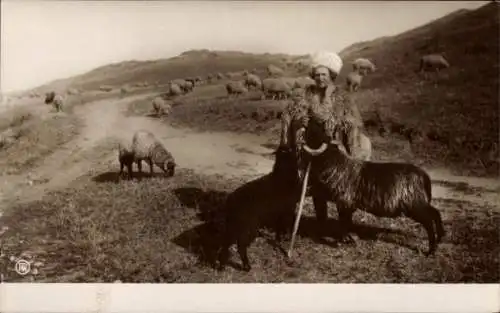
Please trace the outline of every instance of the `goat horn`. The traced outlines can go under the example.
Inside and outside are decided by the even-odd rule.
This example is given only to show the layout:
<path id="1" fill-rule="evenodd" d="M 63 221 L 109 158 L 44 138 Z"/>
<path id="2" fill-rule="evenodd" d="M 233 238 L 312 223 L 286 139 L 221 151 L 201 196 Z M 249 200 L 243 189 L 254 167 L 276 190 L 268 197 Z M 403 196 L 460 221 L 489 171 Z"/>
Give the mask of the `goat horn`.
<path id="1" fill-rule="evenodd" d="M 322 143 L 322 145 L 317 149 L 313 149 L 309 147 L 308 147 L 305 143 L 303 147 L 304 151 L 305 151 L 312 156 L 316 156 L 321 154 L 326 150 L 328 146 L 327 143 Z"/>

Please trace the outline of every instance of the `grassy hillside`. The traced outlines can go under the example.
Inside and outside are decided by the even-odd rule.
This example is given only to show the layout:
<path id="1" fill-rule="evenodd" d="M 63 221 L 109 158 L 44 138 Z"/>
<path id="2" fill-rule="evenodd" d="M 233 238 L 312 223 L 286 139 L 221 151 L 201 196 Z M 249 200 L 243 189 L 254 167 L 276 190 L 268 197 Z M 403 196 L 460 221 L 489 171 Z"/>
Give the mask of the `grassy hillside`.
<path id="1" fill-rule="evenodd" d="M 346 65 L 341 74 L 341 81 L 351 69 L 350 62 L 359 57 L 372 59 L 378 68 L 376 72 L 366 77 L 361 88 L 355 97 L 368 119 L 378 114 L 385 128 L 399 129 L 401 125 L 418 130 L 438 147 L 427 147 L 418 150 L 438 154 L 440 158 L 447 158 L 451 161 L 461 159 L 468 163 L 482 163 L 488 168 L 494 143 L 498 143 L 498 100 L 499 10 L 497 4 L 491 3 L 473 11 L 460 10 L 426 25 L 393 37 L 386 37 L 367 42 L 359 43 L 346 48 L 341 53 Z M 419 57 L 429 53 L 444 53 L 452 67 L 439 73 L 418 74 Z M 491 169 L 496 172 L 497 168 Z"/>
<path id="2" fill-rule="evenodd" d="M 429 163 L 438 160 L 443 163 L 456 165 L 473 169 L 476 175 L 498 173 L 498 152 L 494 144 L 498 142 L 498 45 L 499 27 L 498 4 L 492 3 L 473 11 L 460 10 L 422 26 L 398 35 L 355 44 L 341 51 L 345 64 L 338 82 L 343 84 L 345 75 L 351 70 L 350 62 L 359 57 L 365 57 L 374 61 L 378 70 L 365 78 L 359 91 L 353 95 L 360 108 L 372 136 L 381 129 L 405 141 L 409 132 L 419 136 L 412 136 L 411 153 Z M 118 86 L 143 82 L 163 84 L 174 78 L 240 71 L 247 69 L 259 69 L 262 76 L 270 63 L 283 67 L 305 57 L 280 54 L 254 54 L 232 51 L 191 50 L 173 58 L 150 61 L 128 61 L 101 67 L 79 76 L 57 81 L 39 88 L 70 86 L 85 90 L 96 89 L 103 85 Z M 200 128 L 236 131 L 258 131 L 272 136 L 276 135 L 278 120 L 269 119 L 283 104 L 257 100 L 253 95 L 237 100 L 225 98 L 225 91 L 220 81 L 182 99 L 183 104 L 174 110 L 171 120 Z M 424 53 L 444 53 L 452 67 L 438 73 L 418 73 L 419 59 Z M 287 75 L 298 75 L 295 67 L 288 67 Z"/>
<path id="3" fill-rule="evenodd" d="M 194 76 L 200 76 L 204 79 L 209 74 L 232 72 L 255 69 L 262 74 L 270 63 L 282 67 L 286 66 L 286 62 L 292 57 L 284 54 L 255 54 L 233 51 L 189 50 L 173 58 L 147 61 L 125 61 L 100 67 L 78 76 L 54 81 L 39 87 L 35 90 L 44 90 L 52 88 L 63 89 L 71 87 L 86 90 L 96 89 L 102 85 L 121 86 L 127 84 L 132 85 L 137 83 L 164 84 L 173 79 Z"/>

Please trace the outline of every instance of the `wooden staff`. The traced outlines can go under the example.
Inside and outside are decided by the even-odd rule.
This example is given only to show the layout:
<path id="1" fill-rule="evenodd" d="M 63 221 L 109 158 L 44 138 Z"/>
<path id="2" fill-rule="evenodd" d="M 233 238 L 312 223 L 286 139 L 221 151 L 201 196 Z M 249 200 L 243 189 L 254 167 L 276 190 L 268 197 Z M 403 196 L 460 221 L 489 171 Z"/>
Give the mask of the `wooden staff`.
<path id="1" fill-rule="evenodd" d="M 303 182 L 301 197 L 299 205 L 299 209 L 297 213 L 294 225 L 294 229 L 293 231 L 289 249 L 288 252 L 288 257 L 290 258 L 291 256 L 293 247 L 298 229 L 302 211 L 305 199 L 308 181 L 308 178 L 310 170 L 311 163 L 309 161 L 306 171 L 305 176 Z"/>

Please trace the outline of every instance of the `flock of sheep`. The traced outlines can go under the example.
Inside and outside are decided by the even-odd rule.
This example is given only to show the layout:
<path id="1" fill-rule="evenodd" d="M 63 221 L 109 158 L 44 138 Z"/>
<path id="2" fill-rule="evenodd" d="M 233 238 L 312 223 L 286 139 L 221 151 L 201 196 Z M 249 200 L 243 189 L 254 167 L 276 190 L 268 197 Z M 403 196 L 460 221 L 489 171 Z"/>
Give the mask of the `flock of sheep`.
<path id="1" fill-rule="evenodd" d="M 269 65 L 267 69 L 268 78 L 261 79 L 256 73 L 242 72 L 243 79 L 236 80 L 232 80 L 226 83 L 226 88 L 228 95 L 236 95 L 243 94 L 252 89 L 262 91 L 262 99 L 286 99 L 302 93 L 306 88 L 315 83 L 309 76 L 295 77 L 287 77 L 284 75 L 285 71 L 276 65 Z M 345 85 L 346 89 L 352 92 L 358 90 L 365 76 L 376 71 L 376 67 L 369 59 L 363 58 L 358 58 L 351 63 L 352 67 L 352 71 L 345 77 Z M 431 69 L 438 69 L 449 67 L 449 64 L 443 56 L 439 54 L 431 54 L 420 57 L 420 71 Z M 234 79 L 237 75 L 227 75 L 230 79 Z M 218 74 L 217 79 L 223 77 L 222 74 Z"/>
<path id="2" fill-rule="evenodd" d="M 317 181 L 322 187 L 321 199 L 335 203 L 338 210 L 343 239 L 350 243 L 355 243 L 349 234 L 353 213 L 357 210 L 362 210 L 379 217 L 395 218 L 405 216 L 421 224 L 428 233 L 429 248 L 425 255 L 433 255 L 445 233 L 440 212 L 431 203 L 432 196 L 430 176 L 423 170 L 414 164 L 402 163 L 383 163 L 371 162 L 371 143 L 368 137 L 364 136 L 365 143 L 361 150 L 370 152 L 368 155 L 354 158 L 348 156 L 341 143 L 325 144 L 317 150 L 304 146 L 304 151 L 316 160 L 311 170 L 311 175 L 324 178 Z M 295 204 L 299 202 L 301 183 L 300 169 L 291 154 L 279 150 L 275 151 L 276 161 L 271 173 L 246 183 L 234 190 L 228 197 L 225 203 L 225 218 L 223 234 L 219 249 L 217 269 L 223 270 L 228 262 L 230 245 L 236 244 L 245 271 L 251 271 L 251 266 L 247 251 L 263 224 L 271 224 L 275 231 L 277 241 L 281 241 L 282 235 L 290 231 L 296 217 Z M 142 131 L 135 134 L 128 147 L 119 146 L 120 174 L 126 164 L 131 178 L 132 172 L 132 163 L 136 162 L 141 173 L 141 161 L 146 159 L 153 174 L 153 163 L 169 174 L 174 175 L 175 163 L 174 158 L 151 133 Z M 315 82 L 309 77 L 290 78 L 284 77 L 270 77 L 262 80 L 255 74 L 244 71 L 242 75 L 244 80 L 226 82 L 226 89 L 230 95 L 243 93 L 252 88 L 263 91 L 263 97 L 286 98 L 294 91 L 305 88 Z M 377 69 L 368 59 L 358 59 L 352 63 L 353 71 L 346 77 L 346 88 L 352 91 L 357 90 L 363 76 Z M 450 66 L 442 56 L 426 56 L 421 59 L 420 70 L 431 68 L 437 69 Z M 267 68 L 269 76 L 282 75 L 282 70 L 272 65 Z M 161 108 L 160 98 L 154 98 L 153 103 L 154 108 Z M 170 89 L 176 84 L 181 88 L 182 82 L 172 82 Z M 191 87 L 183 87 L 186 93 Z"/>
<path id="3" fill-rule="evenodd" d="M 380 217 L 395 217 L 406 216 L 422 224 L 428 233 L 429 241 L 429 249 L 427 255 L 433 254 L 445 233 L 439 211 L 431 205 L 431 182 L 427 173 L 418 167 L 411 164 L 397 163 L 381 163 L 371 162 L 371 143 L 367 136 L 364 150 L 370 151 L 369 155 L 356 159 L 348 157 L 341 144 L 336 145 L 332 143 L 315 150 L 304 146 L 304 151 L 317 160 L 311 171 L 316 177 L 326 177 L 320 183 L 323 187 L 322 200 L 334 202 L 337 206 L 344 238 L 352 240 L 348 233 L 354 211 L 360 209 Z M 277 149 L 275 156 L 278 161 L 269 174 L 244 184 L 230 194 L 225 204 L 225 229 L 218 256 L 220 270 L 224 269 L 229 257 L 229 247 L 237 242 L 238 251 L 243 263 L 243 269 L 247 271 L 251 269 L 247 249 L 256 237 L 259 228 L 265 223 L 272 223 L 276 233 L 276 240 L 280 241 L 283 234 L 291 229 L 296 214 L 294 208 L 300 197 L 301 182 L 300 175 L 290 174 L 300 172 L 297 163 L 287 154 Z M 254 71 L 248 72 L 208 75 L 207 82 L 229 78 L 225 85 L 228 95 L 239 95 L 253 89 L 262 91 L 262 98 L 283 99 L 300 94 L 315 82 L 309 77 L 284 77 L 284 70 L 274 65 L 269 65 L 266 70 L 269 77 L 262 79 Z M 130 142 L 121 142 L 118 147 L 118 158 L 120 165 L 120 176 L 124 175 L 124 167 L 127 167 L 129 179 L 133 176 L 132 165 L 136 163 L 140 174 L 142 170 L 142 161 L 147 161 L 152 175 L 154 166 L 158 167 L 170 176 L 174 175 L 176 164 L 174 157 L 151 132 L 142 130 L 135 133 Z M 200 76 L 195 78 L 175 79 L 168 83 L 168 90 L 152 100 L 152 105 L 157 114 L 169 114 L 171 107 L 166 101 L 167 99 L 192 92 L 195 86 L 204 83 Z M 364 76 L 377 70 L 370 60 L 361 58 L 352 62 L 352 71 L 346 77 L 345 88 L 352 92 L 358 90 Z M 428 55 L 421 58 L 419 70 L 447 68 L 449 65 L 442 55 Z M 54 92 L 46 93 L 45 103 L 52 103 L 58 112 L 62 108 L 62 97 Z M 122 88 L 122 94 L 128 92 Z"/>

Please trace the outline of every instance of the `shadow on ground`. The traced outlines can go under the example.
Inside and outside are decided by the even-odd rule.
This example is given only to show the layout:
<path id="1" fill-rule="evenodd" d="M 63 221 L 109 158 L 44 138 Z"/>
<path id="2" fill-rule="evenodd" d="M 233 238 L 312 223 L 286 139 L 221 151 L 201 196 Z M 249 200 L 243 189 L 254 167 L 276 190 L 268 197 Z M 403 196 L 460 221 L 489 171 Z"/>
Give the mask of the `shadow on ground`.
<path id="1" fill-rule="evenodd" d="M 470 195 L 471 194 L 476 194 L 484 192 L 500 192 L 500 191 L 497 187 L 497 189 L 472 186 L 466 182 L 454 182 L 439 180 L 433 180 L 432 183 L 435 184 L 439 185 L 452 189 L 453 191 L 462 193 Z"/>
<path id="2" fill-rule="evenodd" d="M 183 232 L 171 241 L 199 257 L 199 262 L 212 266 L 214 265 L 216 260 L 224 223 L 224 201 L 229 193 L 211 190 L 205 191 L 199 188 L 191 187 L 174 189 L 174 192 L 178 198 L 184 205 L 197 211 L 198 217 L 203 223 Z M 330 246 L 335 247 L 340 236 L 338 220 L 330 218 L 324 228 L 318 226 L 315 216 L 302 216 L 298 232 L 298 236 L 311 239 L 313 242 Z M 390 243 L 398 244 L 414 251 L 418 251 L 417 247 L 411 246 L 405 243 L 406 240 L 400 236 L 392 236 L 395 234 L 408 237 L 408 234 L 400 230 L 361 224 L 354 224 L 352 231 L 355 234 L 362 240 L 379 240 Z M 274 239 L 274 234 L 268 226 L 264 226 L 259 233 L 259 237 L 264 237 L 268 244 L 286 254 L 284 247 L 288 246 L 290 236 L 287 237 L 286 242 L 277 243 Z M 319 233 L 325 234 L 326 240 L 322 240 L 317 237 Z M 234 264 L 229 266 L 240 268 Z M 386 237 L 385 234 L 392 234 Z M 332 241 L 329 238 L 336 239 Z"/>
<path id="3" fill-rule="evenodd" d="M 122 180 L 129 180 L 128 172 L 125 171 L 120 177 L 119 171 L 113 172 L 109 171 L 97 175 L 92 177 L 92 181 L 100 183 L 106 183 L 111 182 L 118 183 Z M 136 172 L 133 172 L 133 179 L 138 180 L 156 178 L 171 178 L 166 173 L 160 172 L 153 172 L 153 176 L 148 172 L 144 172 L 140 173 Z"/>

